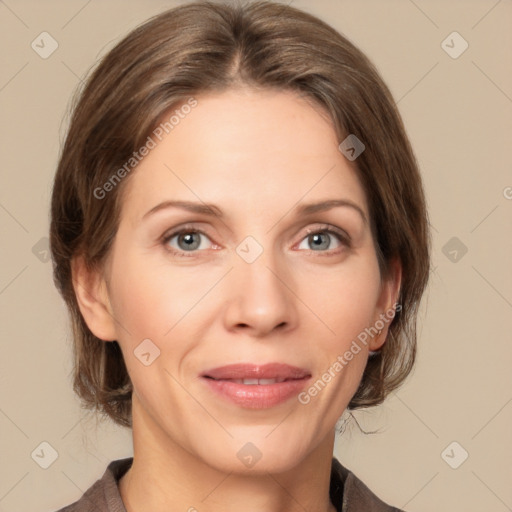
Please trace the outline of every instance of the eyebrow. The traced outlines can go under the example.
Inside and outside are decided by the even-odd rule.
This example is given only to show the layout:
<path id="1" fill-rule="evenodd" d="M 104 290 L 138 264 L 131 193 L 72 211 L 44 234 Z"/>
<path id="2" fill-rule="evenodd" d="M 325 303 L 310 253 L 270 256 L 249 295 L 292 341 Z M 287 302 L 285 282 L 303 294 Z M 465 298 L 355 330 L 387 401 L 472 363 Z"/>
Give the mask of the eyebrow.
<path id="1" fill-rule="evenodd" d="M 145 219 L 150 216 L 161 210 L 171 208 L 177 208 L 186 210 L 194 213 L 208 215 L 220 219 L 224 218 L 224 214 L 219 207 L 211 203 L 175 200 L 168 200 L 158 204 L 145 213 L 142 219 Z M 348 207 L 353 209 L 359 213 L 365 223 L 368 223 L 367 217 L 363 209 L 355 203 L 346 199 L 332 199 L 318 202 L 303 204 L 296 207 L 294 211 L 297 216 L 305 216 L 320 212 L 329 210 L 336 207 Z"/>
<path id="2" fill-rule="evenodd" d="M 362 208 L 358 205 L 352 201 L 345 199 L 333 199 L 314 203 L 303 204 L 299 206 L 295 209 L 296 215 L 303 216 L 332 209 L 336 207 L 348 207 L 353 209 L 357 211 L 360 215 L 365 223 L 368 223 L 366 214 Z"/>

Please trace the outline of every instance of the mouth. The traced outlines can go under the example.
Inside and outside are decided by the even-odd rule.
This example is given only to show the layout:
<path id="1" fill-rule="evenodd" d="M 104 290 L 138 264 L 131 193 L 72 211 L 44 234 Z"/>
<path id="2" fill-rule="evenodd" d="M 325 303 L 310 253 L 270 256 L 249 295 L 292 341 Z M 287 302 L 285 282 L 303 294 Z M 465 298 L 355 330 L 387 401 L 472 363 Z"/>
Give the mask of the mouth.
<path id="1" fill-rule="evenodd" d="M 311 377 L 311 373 L 305 369 L 281 363 L 272 363 L 263 365 L 245 364 L 236 364 L 215 368 L 204 372 L 201 376 L 210 389 L 224 398 L 240 407 L 251 409 L 262 409 L 272 407 L 290 399 L 301 391 Z"/>
<path id="2" fill-rule="evenodd" d="M 233 364 L 208 370 L 202 374 L 202 377 L 218 380 L 231 381 L 241 384 L 250 385 L 268 385 L 293 380 L 303 379 L 312 375 L 305 369 L 282 363 L 270 363 L 265 365 L 243 364 Z"/>
<path id="3" fill-rule="evenodd" d="M 297 379 L 288 379 L 278 378 L 258 379 L 249 378 L 239 379 L 216 379 L 209 376 L 204 377 L 207 378 L 218 381 L 222 380 L 223 381 L 231 382 L 239 384 L 248 385 L 269 385 L 284 382 L 291 380 L 299 380 Z"/>

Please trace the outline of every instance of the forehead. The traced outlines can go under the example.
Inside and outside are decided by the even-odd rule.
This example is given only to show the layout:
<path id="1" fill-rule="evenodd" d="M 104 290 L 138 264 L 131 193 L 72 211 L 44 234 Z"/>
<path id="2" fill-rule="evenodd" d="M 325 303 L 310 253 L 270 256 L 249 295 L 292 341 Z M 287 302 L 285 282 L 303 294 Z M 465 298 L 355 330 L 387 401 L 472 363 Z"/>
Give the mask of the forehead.
<path id="1" fill-rule="evenodd" d="M 240 210 L 271 209 L 276 206 L 276 211 L 286 209 L 303 198 L 308 200 L 343 197 L 360 203 L 366 212 L 366 201 L 353 164 L 347 161 L 338 149 L 339 141 L 330 118 L 320 107 L 293 92 L 242 88 L 219 93 L 196 96 L 197 105 L 180 116 L 178 121 L 156 144 L 137 166 L 127 186 L 122 212 L 135 219 L 140 217 L 157 202 L 171 199 L 198 200 L 220 204 Z M 173 112 L 162 117 L 165 123 Z"/>

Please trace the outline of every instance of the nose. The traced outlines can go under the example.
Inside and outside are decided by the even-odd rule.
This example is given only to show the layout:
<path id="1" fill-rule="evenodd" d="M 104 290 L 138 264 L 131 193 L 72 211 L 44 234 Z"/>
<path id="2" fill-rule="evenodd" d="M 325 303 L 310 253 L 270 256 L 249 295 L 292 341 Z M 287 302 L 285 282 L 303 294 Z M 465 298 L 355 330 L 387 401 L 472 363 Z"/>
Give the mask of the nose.
<path id="1" fill-rule="evenodd" d="M 254 337 L 264 337 L 274 330 L 284 332 L 294 328 L 298 319 L 296 298 L 293 292 L 293 277 L 282 261 L 279 266 L 275 258 L 270 255 L 270 251 L 266 251 L 254 262 L 248 263 L 240 259 L 236 262 L 227 284 L 228 299 L 224 313 L 225 328 L 229 331 L 244 331 Z"/>

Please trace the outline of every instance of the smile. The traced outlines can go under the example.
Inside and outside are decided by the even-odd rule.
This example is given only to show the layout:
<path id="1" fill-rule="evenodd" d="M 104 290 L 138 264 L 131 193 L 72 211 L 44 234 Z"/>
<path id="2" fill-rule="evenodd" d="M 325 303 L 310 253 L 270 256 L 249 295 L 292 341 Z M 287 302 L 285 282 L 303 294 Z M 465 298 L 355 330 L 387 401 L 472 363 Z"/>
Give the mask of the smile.
<path id="1" fill-rule="evenodd" d="M 281 363 L 272 363 L 264 365 L 244 364 L 237 364 L 220 367 L 204 372 L 201 377 L 211 391 L 228 401 L 240 407 L 250 409 L 265 409 L 279 405 L 296 396 L 302 391 L 311 377 L 310 373 L 305 369 Z"/>

